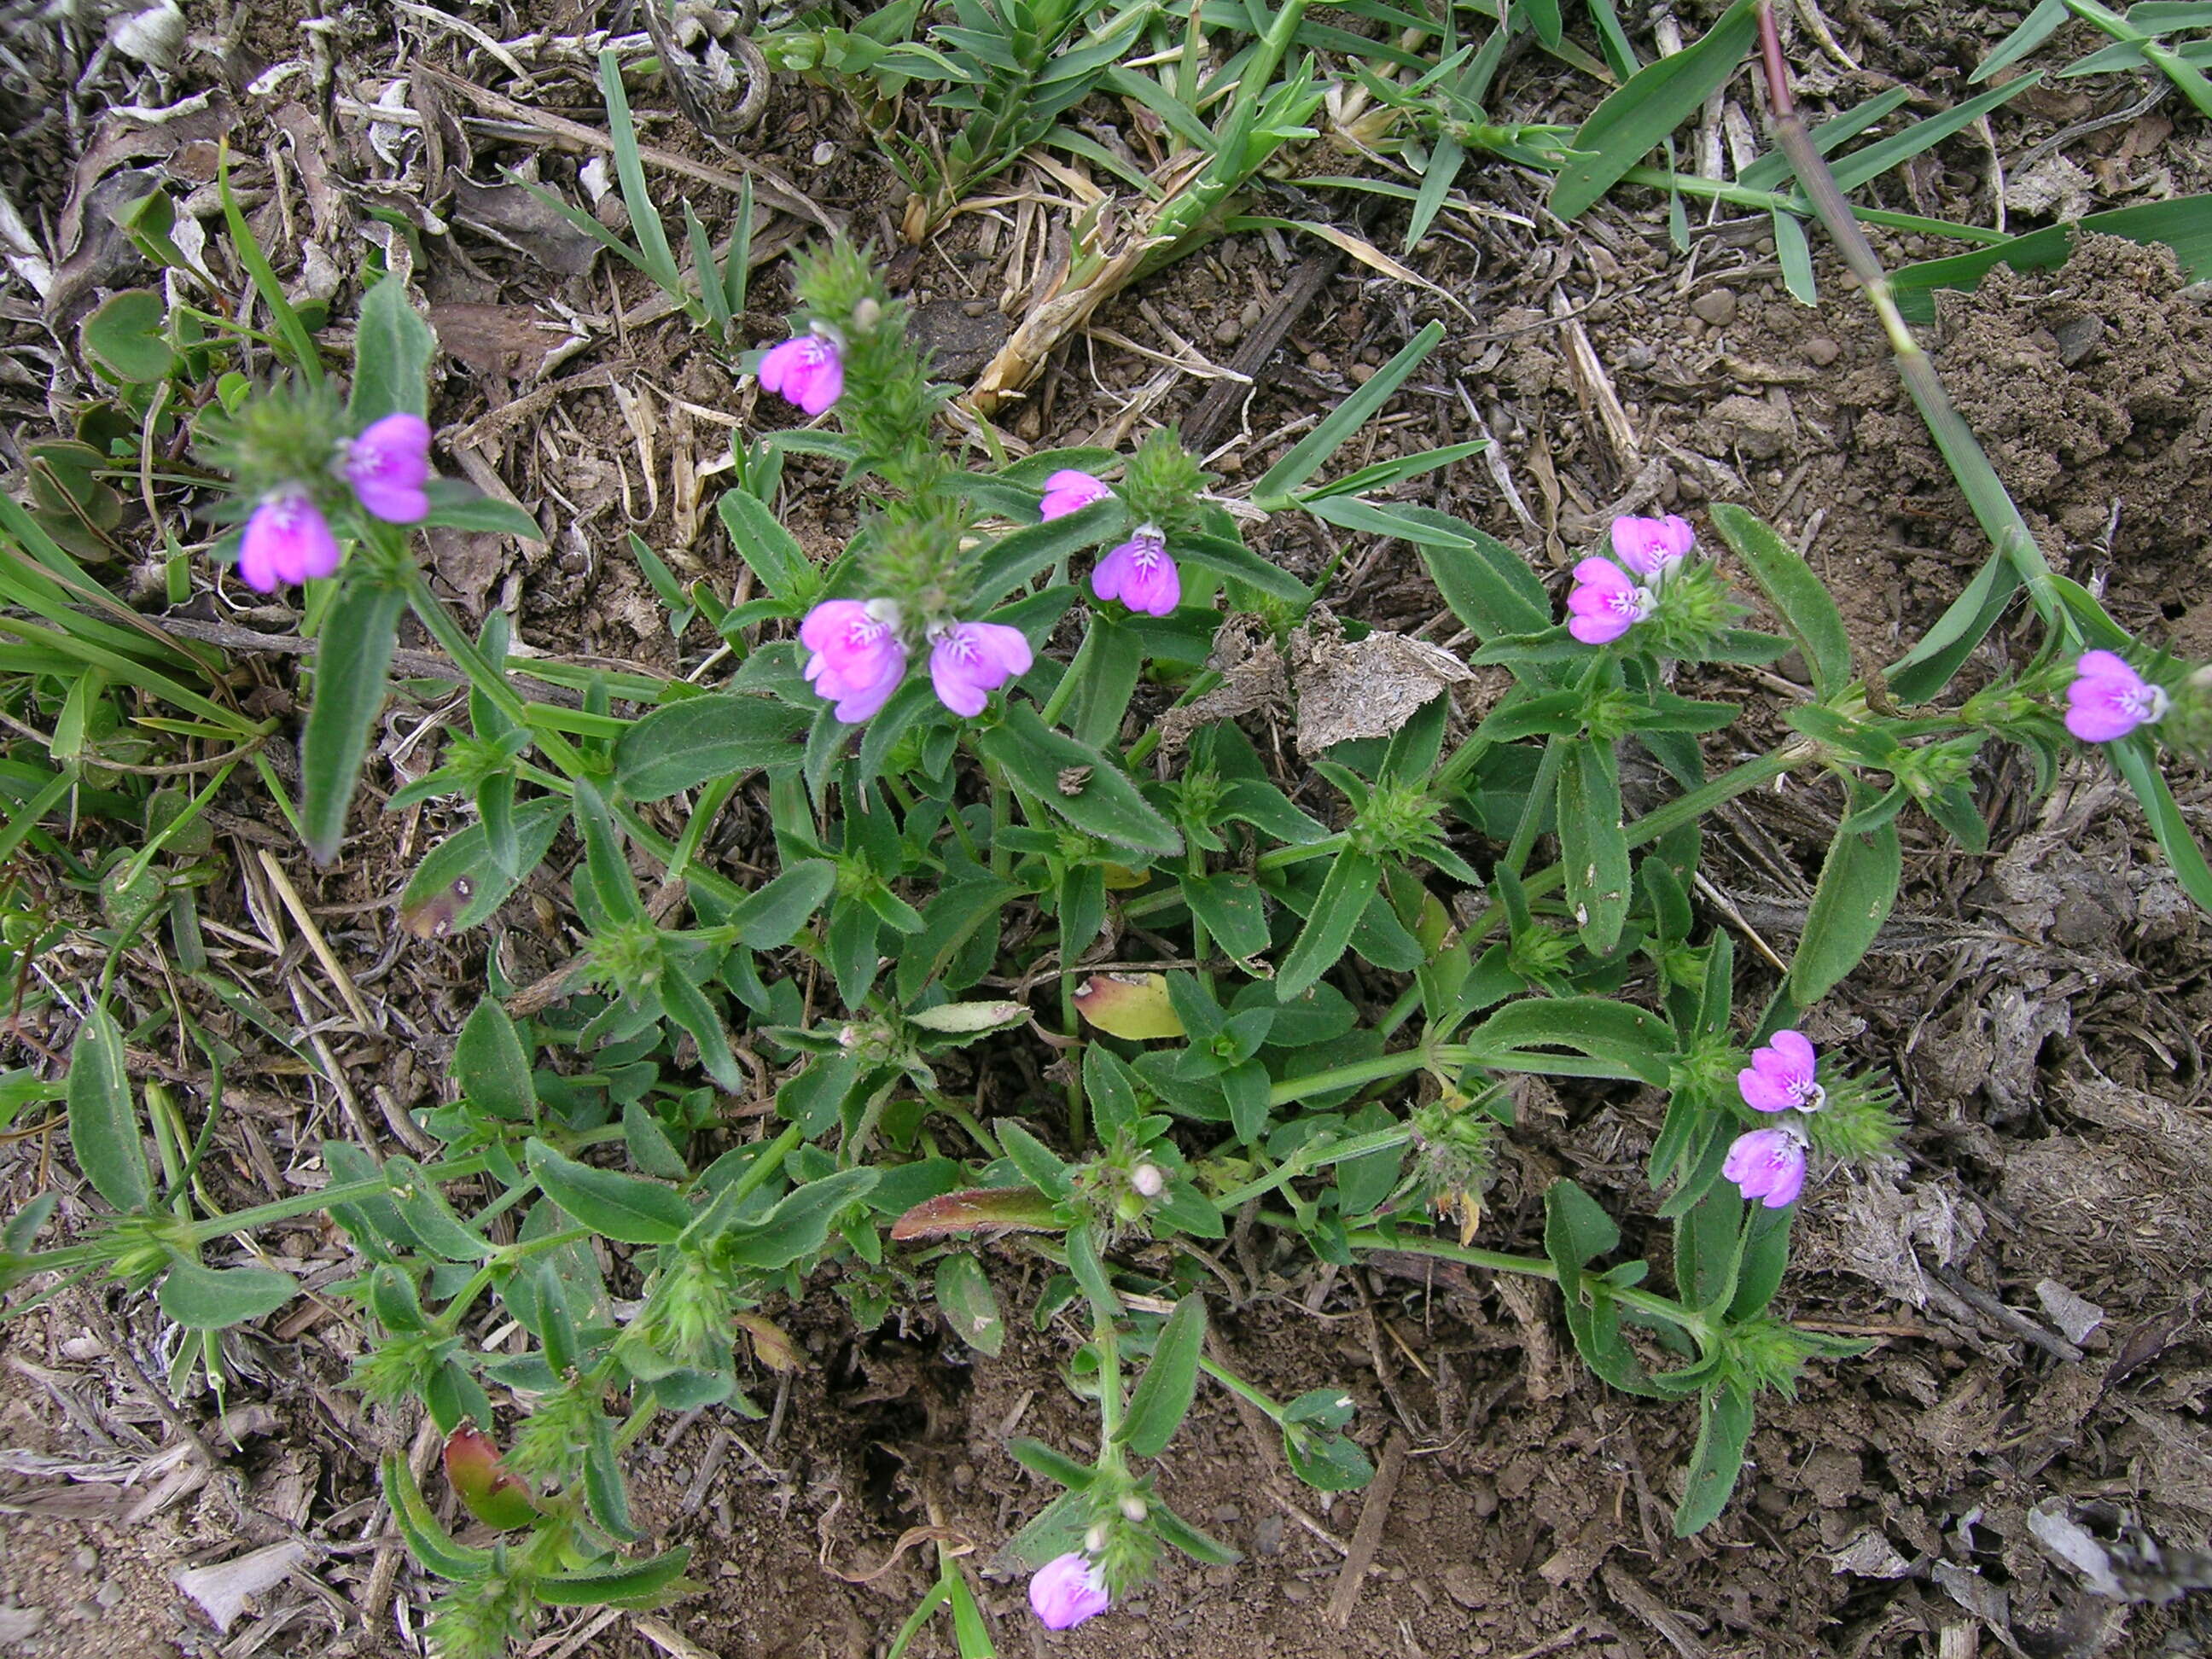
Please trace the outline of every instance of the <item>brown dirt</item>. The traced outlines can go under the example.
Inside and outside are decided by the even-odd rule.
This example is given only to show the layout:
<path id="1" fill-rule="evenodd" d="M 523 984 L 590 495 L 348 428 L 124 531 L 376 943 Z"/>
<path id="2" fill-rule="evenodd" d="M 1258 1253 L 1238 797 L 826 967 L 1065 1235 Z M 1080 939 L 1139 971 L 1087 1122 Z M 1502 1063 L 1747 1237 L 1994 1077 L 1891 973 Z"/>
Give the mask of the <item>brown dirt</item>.
<path id="1" fill-rule="evenodd" d="M 2103 776 L 2080 768 L 2044 803 L 2009 765 L 1984 779 L 1998 845 L 1976 860 L 1910 827 L 1907 890 L 1878 951 L 1813 1029 L 1904 1083 L 1913 1125 L 1897 1169 L 1810 1203 L 1784 1310 L 1877 1345 L 1765 1409 L 1741 1503 L 1697 1540 L 1667 1534 L 1687 1414 L 1609 1392 L 1580 1370 L 1546 1297 L 1444 1271 L 1334 1273 L 1257 1243 L 1216 1312 L 1228 1362 L 1279 1395 L 1342 1383 L 1371 1451 L 1401 1433 L 1409 1450 L 1373 1568 L 1341 1630 L 1323 1617 L 1366 1500 L 1298 1487 L 1270 1444 L 1210 1388 L 1161 1470 L 1167 1500 L 1247 1554 L 1228 1570 L 1171 1561 L 1139 1601 L 1065 1638 L 1030 1629 L 1017 1582 L 993 1581 L 986 1600 L 1003 1652 L 1170 1656 L 1908 1656 L 1998 1651 L 1998 1627 L 2034 1656 L 2203 1652 L 2201 1602 L 2124 1611 L 2091 1599 L 2031 1542 L 2025 1516 L 2051 1496 L 2124 1507 L 2172 1548 L 2203 1547 L 2212 1524 L 2212 1343 L 2198 1315 L 2212 1220 L 2203 1034 L 2212 1027 L 2206 931 Z M 1686 259 L 1650 196 L 1628 191 L 1564 234 L 1520 173 L 1486 165 L 1467 176 L 1479 204 L 1408 261 L 1473 313 L 1346 265 L 1214 442 L 1226 489 L 1254 477 L 1431 314 L 1452 331 L 1358 461 L 1465 439 L 1479 416 L 1497 447 L 1417 486 L 1559 572 L 1612 514 L 1741 501 L 1806 541 L 1870 660 L 1896 655 L 1980 561 L 1981 544 L 1898 390 L 1879 331 L 1824 257 L 1817 310 L 1785 294 L 1761 220 L 1705 227 Z M 234 1398 L 270 1412 L 207 1482 L 131 1522 L 117 1474 L 182 1443 L 67 1300 L 9 1327 L 0 1399 L 0 1642 L 33 1654 L 407 1652 L 423 1587 L 397 1561 L 374 1498 L 374 1455 L 410 1439 L 337 1387 L 357 1333 L 339 1316 L 246 1340 Z M 661 1540 L 694 1542 L 706 1591 L 666 1615 L 690 1642 L 726 1659 L 871 1659 L 925 1589 L 925 1550 L 860 1584 L 910 1526 L 942 1525 L 988 1559 L 1046 1497 L 1003 1450 L 1016 1431 L 1078 1449 L 1094 1423 L 1059 1377 L 1076 1334 L 1030 1328 L 1038 1265 L 1010 1248 L 990 1257 L 1010 1317 L 1006 1354 L 982 1362 L 942 1337 L 920 1299 L 863 1335 L 830 1295 L 783 1312 L 808 1356 L 769 1425 L 711 1414 L 647 1442 L 635 1463 L 640 1515 Z M 670 669 L 679 655 L 621 540 L 627 530 L 727 592 L 739 569 L 708 511 L 728 434 L 781 422 L 624 273 L 560 274 L 510 218 L 504 244 L 462 212 L 420 275 L 450 319 L 436 414 L 552 532 L 541 550 L 458 537 L 433 544 L 438 577 L 471 611 L 504 603 L 541 648 Z M 2096 240 L 2058 274 L 1995 276 L 1931 331 L 1940 365 L 2061 567 L 2106 589 L 2121 620 L 2201 654 L 2212 647 L 2206 444 L 2212 322 L 2157 255 Z M 216 1010 L 210 1028 L 246 1049 L 230 1082 L 249 1124 L 210 1176 L 228 1202 L 268 1196 L 333 1125 L 391 1152 L 488 973 L 526 984 L 573 950 L 561 860 L 533 882 L 489 948 L 402 939 L 381 903 L 454 817 L 434 807 L 394 825 L 368 811 L 345 865 L 318 873 L 282 852 L 358 978 L 386 1001 L 388 1031 L 331 1039 L 346 1112 Z M 1623 1194 L 1632 1237 L 1658 1238 L 1635 1168 L 1658 1123 L 1653 1097 L 1575 1091 L 1522 1125 L 1481 1243 L 1535 1249 L 1542 1181 L 1564 1171 Z M 1214 245 L 1102 313 L 1102 327 L 1172 355 L 1176 335 L 1224 362 L 1311 250 L 1243 236 Z M 1193 411 L 1209 386 L 1098 339 L 1065 352 L 1008 426 L 1032 444 L 1109 441 Z M 1898 80 L 1936 106 L 2018 8 L 1839 6 L 1833 20 L 1863 76 L 1807 59 L 1838 107 Z M 1787 945 L 1835 805 L 1820 786 L 1742 803 L 1713 825 L 1710 873 L 1751 926 Z M 784 83 L 750 151 L 889 246 L 897 195 L 837 102 Z M 2202 122 L 2162 113 L 2074 141 L 2098 208 L 2206 187 Z M 910 296 L 954 333 L 999 319 L 1007 249 L 999 227 L 963 216 L 898 273 Z M 174 1591 L 174 1569 L 291 1537 L 316 1553 L 223 1641 Z M 1330 600 L 1339 613 L 1449 640 L 1454 628 L 1402 548 L 1358 543 Z M 1875 188 L 1885 206 L 1987 221 L 1989 152 L 1968 134 Z M 0 420 L 11 448 L 49 423 L 56 349 L 21 307 L 1 313 Z M 529 160 L 578 201 L 577 161 L 428 100 L 453 171 L 484 187 Z M 2002 158 L 2136 96 L 2133 81 L 2040 88 L 1989 124 Z M 289 847 L 267 805 L 240 789 L 210 914 L 250 928 L 238 875 L 256 838 Z M 297 48 L 292 13 L 265 9 L 230 29 L 220 75 L 234 94 Z M 2057 1358 L 1987 1308 L 1992 1297 L 2046 1331 L 2045 1282 L 2103 1310 L 2078 1358 Z M 792 464 L 793 529 L 825 550 L 854 522 L 827 471 Z M 1531 116 L 1588 108 L 1588 88 L 1531 58 L 1509 75 L 1502 105 Z M 65 199 L 64 133 L 40 114 L 28 214 Z M 547 69 L 538 105 L 595 122 L 593 95 L 572 64 Z M 1318 526 L 1272 526 L 1273 556 L 1315 571 L 1338 549 Z M 349 96 L 384 71 L 377 40 L 349 27 L 334 40 Z M 781 261 L 758 271 L 745 335 L 772 335 L 789 295 Z M 380 176 L 361 120 L 324 127 L 343 176 Z M 252 141 L 238 161 L 270 244 L 283 223 Z M 394 746 L 420 713 L 396 722 L 374 781 L 387 790 L 429 763 Z M 488 60 L 433 31 L 424 57 L 504 86 Z M 628 1656 L 658 1650 L 620 1620 L 578 1650 Z M 26 1141 L 6 1166 L 13 1208 L 47 1173 Z M 337 1243 L 304 1229 L 281 1246 L 342 1273 Z M 717 162 L 681 122 L 653 120 L 648 137 Z M 1892 263 L 1954 249 L 1881 236 Z M 142 1303 L 124 1323 L 150 1348 L 156 1322 Z M 204 1395 L 181 1403 L 204 1438 L 216 1413 Z M 281 697 L 289 675 L 258 660 L 247 671 Z M 545 356 L 573 319 L 583 348 Z M 951 1653 L 941 1623 L 912 1652 Z M 1398 218 L 1366 226 L 1395 251 Z"/>

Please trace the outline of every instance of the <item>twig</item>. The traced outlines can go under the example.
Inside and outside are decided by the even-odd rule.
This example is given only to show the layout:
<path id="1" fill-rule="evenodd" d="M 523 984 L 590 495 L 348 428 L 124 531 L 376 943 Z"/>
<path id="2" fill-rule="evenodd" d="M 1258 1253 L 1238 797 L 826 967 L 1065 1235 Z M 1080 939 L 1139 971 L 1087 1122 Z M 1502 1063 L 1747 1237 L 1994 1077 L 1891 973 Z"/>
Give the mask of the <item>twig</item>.
<path id="1" fill-rule="evenodd" d="M 1607 1561 L 1600 1568 L 1600 1576 L 1609 1594 L 1647 1623 L 1686 1659 L 1710 1659 L 1710 1650 L 1698 1641 L 1675 1613 L 1662 1604 L 1624 1570 Z"/>
<path id="2" fill-rule="evenodd" d="M 1407 1445 L 1402 1435 L 1393 1433 L 1387 1445 L 1376 1476 L 1364 1494 L 1359 1519 L 1348 1553 L 1334 1587 L 1325 1613 L 1329 1623 L 1340 1630 L 1347 1626 L 1363 1582 L 1379 1550 L 1396 1486 L 1403 1471 Z"/>
<path id="3" fill-rule="evenodd" d="M 2079 1363 L 2085 1358 L 2083 1351 L 2047 1330 L 1993 1295 L 1953 1272 L 1938 1267 L 1934 1275 L 1952 1293 L 1976 1310 L 2057 1358 L 2068 1363 Z"/>

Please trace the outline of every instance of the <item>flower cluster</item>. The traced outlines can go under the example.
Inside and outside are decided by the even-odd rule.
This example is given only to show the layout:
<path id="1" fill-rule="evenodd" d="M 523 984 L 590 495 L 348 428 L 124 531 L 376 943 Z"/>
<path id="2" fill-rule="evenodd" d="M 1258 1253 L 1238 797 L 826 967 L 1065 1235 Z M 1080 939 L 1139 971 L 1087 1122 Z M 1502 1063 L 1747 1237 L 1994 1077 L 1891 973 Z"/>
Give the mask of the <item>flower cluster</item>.
<path id="1" fill-rule="evenodd" d="M 339 545 L 308 482 L 295 480 L 264 493 L 248 518 L 241 536 L 237 568 L 241 580 L 258 592 L 271 592 L 283 586 L 332 575 L 340 563 Z M 394 524 L 416 524 L 428 514 L 429 427 L 421 416 L 398 411 L 380 418 L 343 447 L 333 470 L 342 477 L 362 509 L 375 518 Z"/>
<path id="2" fill-rule="evenodd" d="M 1695 540 L 1693 528 L 1680 517 L 1670 514 L 1662 520 L 1625 516 L 1614 520 L 1610 534 L 1616 562 L 1594 556 L 1579 562 L 1573 572 L 1575 585 L 1568 596 L 1569 630 L 1575 639 L 1594 646 L 1613 642 L 1656 612 L 1661 591 L 1690 552 Z"/>
<path id="3" fill-rule="evenodd" d="M 861 723 L 879 711 L 904 679 L 908 653 L 896 604 L 880 599 L 868 600 L 832 599 L 815 605 L 800 624 L 799 641 L 810 654 L 803 673 L 817 693 L 833 703 L 838 720 Z M 933 630 L 929 666 L 933 685 L 941 702 L 964 718 L 981 713 L 989 693 L 1029 670 L 1034 659 L 1030 645 L 1019 629 L 1001 624 L 975 622 L 943 625 Z"/>
<path id="4" fill-rule="evenodd" d="M 1735 1139 L 1723 1167 L 1723 1176 L 1737 1185 L 1744 1198 L 1778 1210 L 1795 1202 L 1802 1190 L 1807 1168 L 1807 1136 L 1796 1121 L 1784 1119 L 1780 1127 L 1748 1132 Z M 1744 1103 L 1762 1113 L 1815 1113 L 1826 1104 L 1826 1092 L 1817 1079 L 1817 1054 L 1808 1038 L 1795 1030 L 1777 1031 L 1770 1043 L 1753 1051 L 1751 1066 L 1738 1073 L 1738 1088 Z"/>
<path id="5" fill-rule="evenodd" d="M 1145 523 L 1097 562 L 1090 578 L 1093 592 L 1101 601 L 1118 600 L 1133 611 L 1158 617 L 1170 615 L 1181 602 L 1179 568 L 1167 551 L 1165 533 L 1156 525 Z M 1092 474 L 1066 468 L 1049 475 L 1040 506 L 1041 520 L 1047 521 L 1079 510 L 1113 494 L 1109 487 Z"/>

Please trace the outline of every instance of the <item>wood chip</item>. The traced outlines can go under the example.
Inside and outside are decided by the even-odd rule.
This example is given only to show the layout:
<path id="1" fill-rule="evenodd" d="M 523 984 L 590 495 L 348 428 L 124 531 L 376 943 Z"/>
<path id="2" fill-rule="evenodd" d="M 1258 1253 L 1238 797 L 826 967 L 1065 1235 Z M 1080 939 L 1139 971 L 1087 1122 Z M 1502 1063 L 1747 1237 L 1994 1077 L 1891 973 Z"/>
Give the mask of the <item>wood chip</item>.
<path id="1" fill-rule="evenodd" d="M 1379 1550 L 1396 1486 L 1403 1471 L 1407 1446 L 1403 1436 L 1394 1433 L 1387 1444 L 1375 1478 L 1364 1493 L 1359 1521 L 1346 1559 L 1330 1595 L 1325 1613 L 1329 1623 L 1339 1630 L 1347 1626 L 1363 1582 Z"/>

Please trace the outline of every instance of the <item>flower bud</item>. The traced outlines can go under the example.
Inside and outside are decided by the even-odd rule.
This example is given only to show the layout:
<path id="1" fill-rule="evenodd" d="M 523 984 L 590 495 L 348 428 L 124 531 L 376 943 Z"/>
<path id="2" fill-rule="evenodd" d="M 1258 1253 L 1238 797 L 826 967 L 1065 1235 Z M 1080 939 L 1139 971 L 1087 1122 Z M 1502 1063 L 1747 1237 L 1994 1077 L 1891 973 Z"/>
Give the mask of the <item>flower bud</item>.
<path id="1" fill-rule="evenodd" d="M 1158 1166 L 1148 1162 L 1139 1164 L 1131 1173 L 1131 1184 L 1137 1193 L 1148 1200 L 1158 1197 L 1166 1186 L 1166 1176 Z"/>
<path id="2" fill-rule="evenodd" d="M 1126 1520 L 1133 1525 L 1142 1524 L 1149 1516 L 1148 1505 L 1142 1496 L 1135 1492 L 1127 1492 L 1119 1500 L 1120 1512 Z"/>

